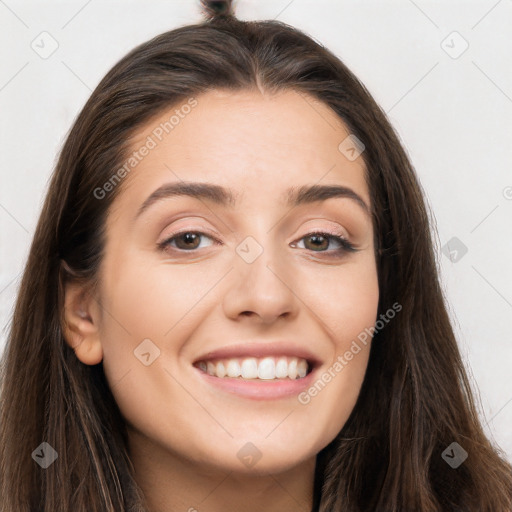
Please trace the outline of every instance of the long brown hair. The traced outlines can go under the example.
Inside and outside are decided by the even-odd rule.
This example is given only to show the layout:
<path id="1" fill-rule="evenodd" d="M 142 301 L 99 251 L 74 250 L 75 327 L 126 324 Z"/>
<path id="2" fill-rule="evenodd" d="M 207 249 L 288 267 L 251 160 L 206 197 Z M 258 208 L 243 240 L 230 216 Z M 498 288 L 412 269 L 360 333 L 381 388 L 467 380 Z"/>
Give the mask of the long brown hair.
<path id="1" fill-rule="evenodd" d="M 380 290 L 379 315 L 396 303 L 403 305 L 400 314 L 374 335 L 365 379 L 355 409 L 337 437 L 317 455 L 314 509 L 322 512 L 419 511 L 503 512 L 512 508 L 512 469 L 499 449 L 493 446 L 483 433 L 439 283 L 428 212 L 416 174 L 386 116 L 363 85 L 335 55 L 297 29 L 277 21 L 246 22 L 236 19 L 229 2 L 204 2 L 209 4 L 206 21 L 167 32 L 135 48 L 112 68 L 96 88 L 71 128 L 56 165 L 29 253 L 2 362 L 0 429 L 0 511 L 5 512 L 100 512 L 145 511 L 144 498 L 136 483 L 127 448 L 126 428 L 105 377 L 101 363 L 90 367 L 81 363 L 64 339 L 62 328 L 62 291 L 65 280 L 79 279 L 94 283 L 102 256 L 106 215 L 122 184 L 99 199 L 97 193 L 126 159 L 131 135 L 147 121 L 165 109 L 215 88 L 237 90 L 260 87 L 270 93 L 288 88 L 324 101 L 365 145 L 363 155 L 371 197 Z M 59 454 L 57 460 L 44 470 L 30 456 L 45 441 Z M 441 453 L 455 441 L 469 454 L 466 460 L 455 469 L 444 461 Z"/>

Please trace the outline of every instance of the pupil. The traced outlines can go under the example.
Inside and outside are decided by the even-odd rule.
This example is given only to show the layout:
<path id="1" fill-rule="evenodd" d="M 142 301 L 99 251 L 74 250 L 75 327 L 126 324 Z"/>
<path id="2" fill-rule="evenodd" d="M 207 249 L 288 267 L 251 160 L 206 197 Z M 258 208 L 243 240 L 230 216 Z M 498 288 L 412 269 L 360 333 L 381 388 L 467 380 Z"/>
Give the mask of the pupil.
<path id="1" fill-rule="evenodd" d="M 197 246 L 198 245 L 193 242 L 197 242 L 198 238 L 197 234 L 193 233 L 184 233 L 181 238 L 184 242 L 185 248 L 190 248 L 192 243 L 193 248 Z"/>
<path id="2" fill-rule="evenodd" d="M 320 236 L 314 235 L 308 238 L 310 238 L 310 239 L 317 248 L 321 246 L 322 244 L 322 239 L 325 243 L 326 239 L 324 236 Z M 320 248 L 324 248 L 326 247 L 322 247 Z M 326 245 L 324 244 L 323 244 L 324 246 Z"/>

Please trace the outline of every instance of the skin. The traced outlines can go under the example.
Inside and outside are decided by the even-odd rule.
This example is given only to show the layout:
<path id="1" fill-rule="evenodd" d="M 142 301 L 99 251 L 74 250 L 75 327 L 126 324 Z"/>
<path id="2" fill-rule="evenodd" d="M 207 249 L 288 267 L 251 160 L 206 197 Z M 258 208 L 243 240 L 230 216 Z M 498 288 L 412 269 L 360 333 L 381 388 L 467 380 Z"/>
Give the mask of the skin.
<path id="1" fill-rule="evenodd" d="M 337 148 L 350 132 L 332 110 L 312 98 L 292 91 L 269 94 L 257 89 L 237 92 L 213 90 L 196 98 L 198 103 L 126 177 L 107 217 L 105 254 L 100 270 L 98 287 L 89 294 L 83 285 L 66 285 L 66 338 L 83 364 L 96 364 L 103 360 L 106 376 L 129 429 L 129 448 L 139 483 L 152 511 L 198 510 L 202 512 L 233 511 L 311 511 L 315 457 L 340 431 L 355 405 L 367 365 L 370 342 L 305 406 L 295 398 L 255 401 L 214 389 L 197 376 L 191 362 L 207 351 L 249 340 L 291 339 L 309 347 L 322 362 L 319 376 L 347 351 L 358 334 L 375 323 L 379 295 L 371 218 L 350 198 L 335 198 L 291 208 L 281 202 L 282 193 L 292 185 L 342 185 L 350 188 L 371 206 L 362 156 L 350 162 Z M 153 204 L 135 220 L 136 212 L 148 196 L 161 185 L 183 180 L 215 183 L 233 189 L 238 202 L 231 208 L 184 196 L 168 197 Z M 175 247 L 159 250 L 157 243 L 184 229 L 205 232 L 194 253 Z M 339 246 L 334 238 L 317 249 L 307 234 L 339 229 L 359 250 L 328 258 Z M 263 247 L 263 253 L 250 265 L 234 250 L 249 235 Z M 159 123 L 169 119 L 176 106 L 147 123 L 131 140 L 133 151 L 140 147 Z M 150 338 L 161 354 L 147 367 L 133 355 L 142 340 Z M 236 455 L 250 441 L 261 452 L 261 459 L 249 468 Z M 217 246 L 210 234 L 223 243 Z"/>

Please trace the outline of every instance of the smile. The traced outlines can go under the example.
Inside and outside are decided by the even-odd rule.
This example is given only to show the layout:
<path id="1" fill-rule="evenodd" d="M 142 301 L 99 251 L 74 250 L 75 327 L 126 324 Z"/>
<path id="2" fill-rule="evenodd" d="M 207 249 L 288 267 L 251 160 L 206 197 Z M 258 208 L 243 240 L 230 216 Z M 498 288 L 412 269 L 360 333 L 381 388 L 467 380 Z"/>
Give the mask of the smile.
<path id="1" fill-rule="evenodd" d="M 260 358 L 253 357 L 220 359 L 196 362 L 195 366 L 209 375 L 219 378 L 228 378 L 268 380 L 277 380 L 281 379 L 294 380 L 304 378 L 310 372 L 311 368 L 306 359 L 302 358 L 286 356 L 269 356 Z"/>

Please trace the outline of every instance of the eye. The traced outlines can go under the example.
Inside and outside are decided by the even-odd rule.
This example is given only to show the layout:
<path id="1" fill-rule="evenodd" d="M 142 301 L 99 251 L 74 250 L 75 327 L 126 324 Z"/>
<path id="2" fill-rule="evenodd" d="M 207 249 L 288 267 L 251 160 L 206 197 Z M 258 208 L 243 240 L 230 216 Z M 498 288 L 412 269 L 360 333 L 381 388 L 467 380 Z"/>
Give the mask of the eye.
<path id="1" fill-rule="evenodd" d="M 158 243 L 158 247 L 163 251 L 169 247 L 182 251 L 193 251 L 200 248 L 205 248 L 200 246 L 201 238 L 206 238 L 219 244 L 222 243 L 213 237 L 207 236 L 204 232 L 187 230 L 173 234 L 162 242 Z"/>
<path id="2" fill-rule="evenodd" d="M 302 237 L 299 241 L 305 240 L 308 245 L 300 248 L 310 249 L 314 252 L 327 253 L 328 256 L 338 256 L 346 252 L 355 252 L 359 250 L 341 234 L 337 234 L 325 232 L 313 232 Z M 328 251 L 326 250 L 332 245 L 331 240 L 334 240 L 337 247 Z M 295 242 L 291 247 L 296 247 Z"/>
<path id="3" fill-rule="evenodd" d="M 307 246 L 298 247 L 311 250 L 312 252 L 323 253 L 327 256 L 340 256 L 346 252 L 356 252 L 358 249 L 341 234 L 337 234 L 325 232 L 312 232 L 301 238 L 299 242 L 303 240 L 307 241 Z M 163 251 L 172 248 L 172 250 L 187 252 L 193 252 L 197 249 L 205 248 L 200 243 L 203 238 L 213 241 L 213 243 L 206 246 L 210 246 L 215 244 L 222 245 L 221 241 L 200 231 L 185 230 L 180 232 L 174 233 L 163 241 L 157 244 L 159 249 Z M 332 244 L 333 240 L 338 247 L 330 250 L 327 250 Z M 297 247 L 297 243 L 292 243 L 291 247 Z"/>

